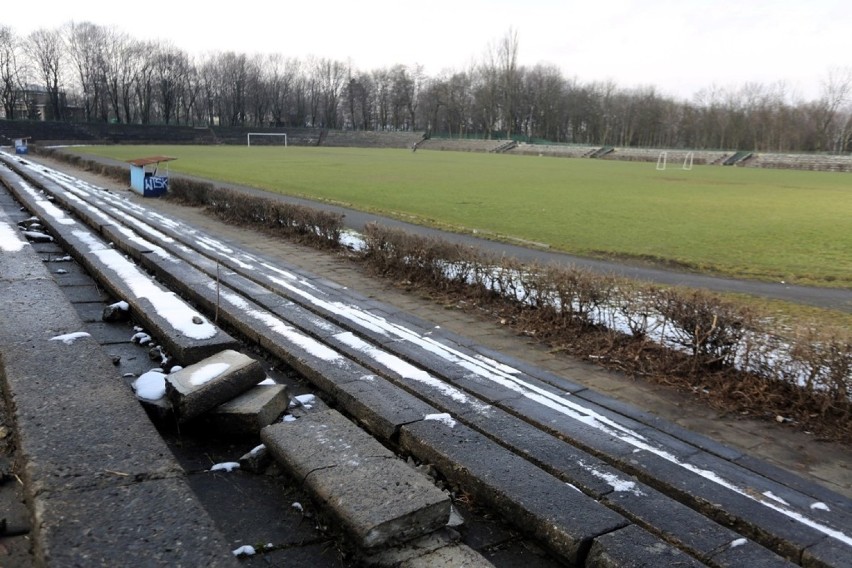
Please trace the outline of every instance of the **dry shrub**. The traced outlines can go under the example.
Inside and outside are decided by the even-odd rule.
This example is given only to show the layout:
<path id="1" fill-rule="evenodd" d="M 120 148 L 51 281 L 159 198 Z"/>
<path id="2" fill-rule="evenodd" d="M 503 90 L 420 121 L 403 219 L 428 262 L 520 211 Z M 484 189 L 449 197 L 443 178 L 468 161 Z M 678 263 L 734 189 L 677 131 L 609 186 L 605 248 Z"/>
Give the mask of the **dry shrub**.
<path id="1" fill-rule="evenodd" d="M 526 265 L 515 259 L 489 255 L 480 250 L 373 224 L 367 227 L 363 259 L 374 272 L 387 278 L 426 287 L 497 315 L 505 323 L 512 323 L 520 332 L 546 341 L 553 347 L 635 376 L 644 376 L 696 392 L 721 409 L 765 417 L 790 416 L 803 426 L 838 440 L 852 432 L 852 383 L 852 342 L 848 333 L 832 332 L 811 333 L 798 338 L 792 346 L 770 333 L 761 317 L 751 309 L 707 292 L 643 285 L 573 267 Z"/>
<path id="2" fill-rule="evenodd" d="M 209 183 L 183 178 L 177 178 L 175 179 L 170 179 L 168 193 L 167 191 L 166 198 L 177 203 L 189 206 L 201 207 L 208 205 L 211 199 L 210 195 L 214 190 L 214 186 Z"/>
<path id="3" fill-rule="evenodd" d="M 441 239 L 416 235 L 370 222 L 365 228 L 365 247 L 364 257 L 373 271 L 380 275 L 421 285 L 426 285 L 440 291 L 478 285 L 484 277 L 477 268 L 483 266 L 478 249 L 457 244 Z"/>
<path id="4" fill-rule="evenodd" d="M 799 332 L 791 343 L 789 373 L 809 395 L 820 400 L 821 412 L 832 408 L 843 412 L 848 421 L 851 409 L 849 403 L 852 392 L 852 335 L 848 330 L 808 328 Z"/>
<path id="5" fill-rule="evenodd" d="M 724 301 L 717 296 L 703 291 L 688 291 L 677 289 L 662 289 L 655 294 L 653 305 L 655 309 L 664 319 L 664 324 L 669 331 L 669 335 L 678 347 L 685 349 L 691 354 L 691 371 L 695 372 L 702 368 L 716 370 L 734 365 L 744 334 L 754 326 L 754 319 L 750 311 L 745 307 Z"/>
<path id="6" fill-rule="evenodd" d="M 338 247 L 343 215 L 327 212 L 298 205 L 282 202 L 272 198 L 248 195 L 237 191 L 211 187 L 199 188 L 198 192 L 203 194 L 204 204 L 201 197 L 196 198 L 195 203 L 206 205 L 207 211 L 213 215 L 230 224 L 253 227 L 271 234 L 295 239 L 301 242 L 322 248 L 333 248 Z"/>

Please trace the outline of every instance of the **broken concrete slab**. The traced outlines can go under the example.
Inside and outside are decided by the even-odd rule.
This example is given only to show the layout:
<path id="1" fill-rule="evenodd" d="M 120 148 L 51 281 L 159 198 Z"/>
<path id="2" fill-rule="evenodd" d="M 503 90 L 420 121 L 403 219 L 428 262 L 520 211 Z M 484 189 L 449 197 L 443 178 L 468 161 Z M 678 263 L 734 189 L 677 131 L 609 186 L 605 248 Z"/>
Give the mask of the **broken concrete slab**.
<path id="1" fill-rule="evenodd" d="M 492 563 L 486 560 L 482 555 L 465 545 L 458 542 L 459 534 L 452 530 L 444 529 L 399 546 L 385 550 L 376 554 L 358 559 L 362 565 L 378 568 L 432 568 L 436 567 L 459 568 L 484 568 L 493 567 Z"/>
<path id="2" fill-rule="evenodd" d="M 274 457 L 295 477 L 301 480 L 321 505 L 337 518 L 358 547 L 366 549 L 404 542 L 432 532 L 446 525 L 449 518 L 450 501 L 448 496 L 436 487 L 424 476 L 415 471 L 372 437 L 334 410 L 307 415 L 297 420 L 274 424 L 262 430 L 261 438 Z"/>
<path id="3" fill-rule="evenodd" d="M 203 414 L 247 391 L 265 379 L 265 371 L 259 362 L 241 353 L 228 349 L 169 375 L 166 378 L 166 396 L 170 402 L 180 422 L 185 422 Z"/>
<path id="4" fill-rule="evenodd" d="M 285 385 L 257 385 L 249 390 L 218 406 L 209 412 L 207 416 L 215 425 L 218 430 L 237 435 L 258 435 L 261 429 L 271 424 L 287 410 L 291 399 Z"/>
<path id="5" fill-rule="evenodd" d="M 592 545 L 585 565 L 603 568 L 621 568 L 625 566 L 648 567 L 675 566 L 687 568 L 698 568 L 706 565 L 680 551 L 635 525 L 631 525 L 608 534 L 597 537 Z"/>

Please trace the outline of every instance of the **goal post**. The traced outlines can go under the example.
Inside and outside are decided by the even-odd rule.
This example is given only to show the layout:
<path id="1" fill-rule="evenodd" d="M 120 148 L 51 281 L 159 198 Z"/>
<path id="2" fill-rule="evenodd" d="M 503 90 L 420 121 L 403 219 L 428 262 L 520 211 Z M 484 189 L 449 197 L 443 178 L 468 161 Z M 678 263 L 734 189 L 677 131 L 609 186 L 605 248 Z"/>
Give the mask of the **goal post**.
<path id="1" fill-rule="evenodd" d="M 249 147 L 251 146 L 252 138 L 253 136 L 258 137 L 260 136 L 283 137 L 284 141 L 284 146 L 287 147 L 287 133 L 279 133 L 257 132 L 248 132 L 247 135 L 247 146 Z"/>
<path id="2" fill-rule="evenodd" d="M 667 151 L 661 151 L 658 157 L 656 166 L 656 170 L 661 171 L 665 171 L 667 163 Z"/>
<path id="3" fill-rule="evenodd" d="M 682 169 L 688 171 L 692 170 L 693 166 L 694 156 L 694 152 L 690 151 L 685 156 L 683 164 Z"/>

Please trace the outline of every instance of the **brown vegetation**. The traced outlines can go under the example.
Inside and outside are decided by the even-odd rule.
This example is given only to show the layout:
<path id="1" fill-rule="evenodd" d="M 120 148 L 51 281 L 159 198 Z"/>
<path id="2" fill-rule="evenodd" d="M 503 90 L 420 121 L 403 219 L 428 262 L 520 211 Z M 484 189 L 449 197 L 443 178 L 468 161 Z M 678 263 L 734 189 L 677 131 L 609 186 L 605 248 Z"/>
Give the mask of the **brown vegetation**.
<path id="1" fill-rule="evenodd" d="M 640 376 L 693 391 L 716 407 L 751 416 L 795 422 L 804 429 L 841 441 L 852 433 L 852 337 L 848 330 L 820 329 L 802 324 L 800 330 L 780 336 L 769 318 L 749 307 L 706 292 L 641 284 L 572 267 L 522 265 L 516 259 L 492 256 L 481 250 L 371 224 L 366 232 L 366 250 L 362 258 L 376 275 L 434 291 L 488 313 L 526 335 L 533 336 L 557 349 L 635 376 Z"/>

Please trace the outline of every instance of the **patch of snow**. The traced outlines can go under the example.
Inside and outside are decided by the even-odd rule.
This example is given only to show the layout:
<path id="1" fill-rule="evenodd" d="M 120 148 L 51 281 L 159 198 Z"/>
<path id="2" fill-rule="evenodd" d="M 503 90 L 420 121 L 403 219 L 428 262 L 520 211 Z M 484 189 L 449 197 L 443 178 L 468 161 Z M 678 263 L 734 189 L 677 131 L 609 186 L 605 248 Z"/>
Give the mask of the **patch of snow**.
<path id="1" fill-rule="evenodd" d="M 293 397 L 290 407 L 297 407 L 301 406 L 307 409 L 311 409 L 312 408 L 316 398 L 314 394 L 304 394 Z"/>
<path id="2" fill-rule="evenodd" d="M 274 380 L 270 377 L 267 377 L 257 385 L 274 385 L 276 384 Z"/>
<path id="3" fill-rule="evenodd" d="M 735 548 L 741 546 L 746 545 L 748 541 L 747 540 L 746 538 L 741 538 L 735 540 L 730 543 L 730 548 Z"/>
<path id="4" fill-rule="evenodd" d="M 764 491 L 763 495 L 773 500 L 786 506 L 790 506 L 790 504 L 781 498 L 775 495 L 770 491 Z"/>
<path id="5" fill-rule="evenodd" d="M 87 245 L 92 253 L 128 286 L 135 297 L 146 298 L 152 303 L 157 314 L 168 322 L 173 328 L 187 337 L 199 340 L 213 338 L 218 330 L 197 312 L 191 308 L 174 293 L 161 287 L 117 251 L 109 248 L 95 238 L 87 231 L 74 230 L 73 234 Z"/>
<path id="6" fill-rule="evenodd" d="M 303 512 L 304 510 L 302 505 L 298 502 L 295 502 L 290 506 L 300 512 Z"/>
<path id="7" fill-rule="evenodd" d="M 431 414 L 424 416 L 424 420 L 429 421 L 436 421 L 440 422 L 444 424 L 450 428 L 454 428 L 457 423 L 455 419 L 453 419 L 451 415 L 447 413 L 441 413 L 439 414 Z"/>
<path id="8" fill-rule="evenodd" d="M 473 399 L 461 390 L 439 379 L 396 356 L 380 349 L 360 339 L 350 332 L 336 334 L 335 339 L 365 355 L 391 372 L 405 379 L 412 380 L 428 386 L 462 404 L 468 404 L 481 411 L 491 407 Z"/>
<path id="9" fill-rule="evenodd" d="M 256 554 L 256 551 L 254 547 L 250 545 L 244 545 L 232 551 L 233 556 L 252 556 Z"/>
<path id="10" fill-rule="evenodd" d="M 131 338 L 131 342 L 137 343 L 141 345 L 145 345 L 151 342 L 152 339 L 150 335 L 141 331 L 137 331 Z"/>
<path id="11" fill-rule="evenodd" d="M 61 335 L 50 338 L 51 341 L 60 341 L 66 345 L 70 345 L 76 340 L 85 337 L 90 337 L 91 335 L 86 332 L 76 332 L 72 333 Z"/>
<path id="12" fill-rule="evenodd" d="M 288 414 L 284 415 L 281 421 L 282 422 L 294 422 L 298 419 L 296 417 Z"/>
<path id="13" fill-rule="evenodd" d="M 243 314 L 260 322 L 292 343 L 308 352 L 310 355 L 328 362 L 339 362 L 344 359 L 341 355 L 324 344 L 300 332 L 280 319 L 266 312 L 252 308 L 249 303 L 240 296 L 231 292 L 220 291 L 220 297 L 236 308 L 242 310 Z M 211 290 L 216 290 L 216 282 L 211 281 L 208 285 Z"/>
<path id="14" fill-rule="evenodd" d="M 192 372 L 188 380 L 191 385 L 196 386 L 202 385 L 220 376 L 227 371 L 231 366 L 227 363 L 210 363 Z"/>
<path id="15" fill-rule="evenodd" d="M 255 457 L 267 448 L 264 444 L 260 444 L 252 449 L 249 453 L 250 457 Z"/>
<path id="16" fill-rule="evenodd" d="M 170 373 L 171 374 L 175 373 L 183 369 L 185 367 L 178 365 L 176 365 L 171 368 Z"/>
<path id="17" fill-rule="evenodd" d="M 53 237 L 44 233 L 33 231 L 23 231 L 22 234 L 30 240 L 38 242 L 51 242 L 54 240 Z"/>
<path id="18" fill-rule="evenodd" d="M 166 375 L 162 372 L 151 370 L 141 375 L 133 382 L 132 386 L 135 391 L 138 398 L 149 401 L 157 401 L 162 399 L 165 395 L 166 388 L 165 384 Z"/>
<path id="19" fill-rule="evenodd" d="M 125 301 L 119 301 L 110 305 L 109 307 L 115 309 L 123 311 L 129 311 L 130 308 L 128 303 Z"/>
<path id="20" fill-rule="evenodd" d="M 582 461 L 578 464 L 594 476 L 604 481 L 613 488 L 613 492 L 630 492 L 637 496 L 641 496 L 646 495 L 642 491 L 636 488 L 636 483 L 622 478 L 614 474 L 600 471 L 590 466 L 585 465 Z"/>
<path id="21" fill-rule="evenodd" d="M 810 508 L 813 510 L 820 510 L 829 511 L 829 513 L 831 509 L 824 503 L 822 502 L 816 502 L 812 504 L 811 503 Z"/>
<path id="22" fill-rule="evenodd" d="M 64 275 L 64 274 L 68 274 L 68 271 L 64 269 L 58 269 L 54 272 L 57 274 Z"/>
<path id="23" fill-rule="evenodd" d="M 21 250 L 27 243 L 18 237 L 18 231 L 14 230 L 8 223 L 0 222 L 0 250 L 7 252 L 16 252 Z"/>
<path id="24" fill-rule="evenodd" d="M 362 235 L 352 230 L 343 230 L 340 234 L 338 242 L 343 246 L 353 251 L 358 252 L 362 251 L 366 249 L 366 243 Z"/>
<path id="25" fill-rule="evenodd" d="M 240 468 L 239 462 L 223 462 L 215 464 L 211 467 L 210 471 L 223 471 L 230 472 Z"/>

